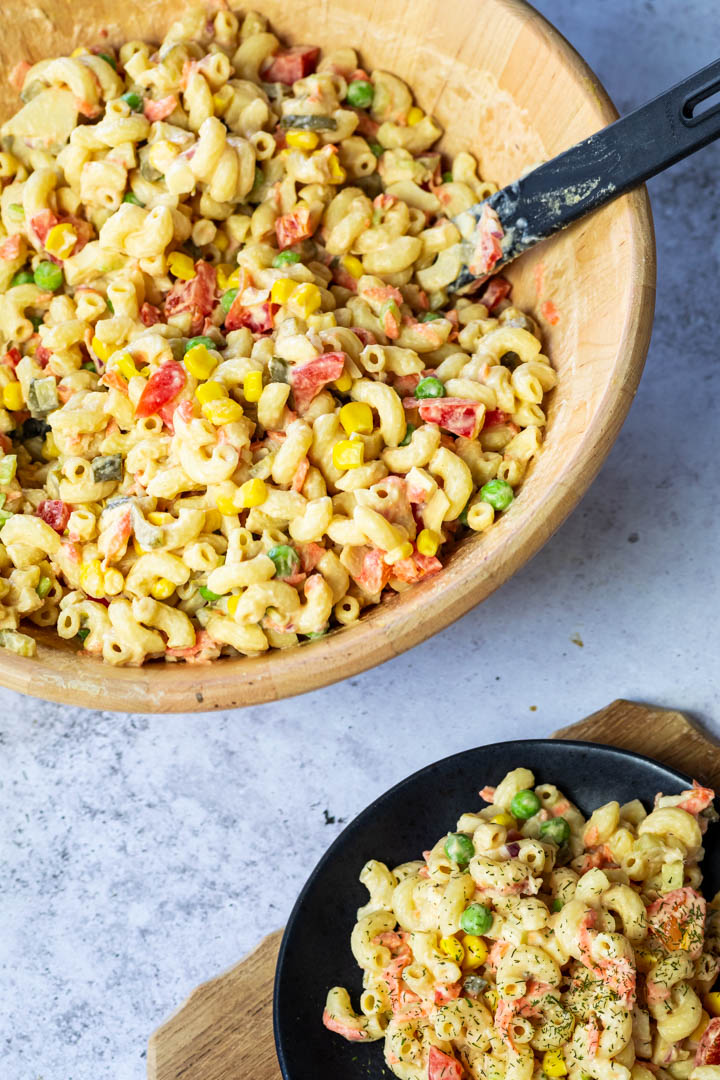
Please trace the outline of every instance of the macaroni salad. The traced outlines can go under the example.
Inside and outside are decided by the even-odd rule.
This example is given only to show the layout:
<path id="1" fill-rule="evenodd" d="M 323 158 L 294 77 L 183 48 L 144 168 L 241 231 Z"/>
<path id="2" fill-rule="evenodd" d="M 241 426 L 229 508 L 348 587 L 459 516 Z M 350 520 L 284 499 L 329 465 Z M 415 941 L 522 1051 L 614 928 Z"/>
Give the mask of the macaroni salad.
<path id="1" fill-rule="evenodd" d="M 709 904 L 700 892 L 703 832 L 718 817 L 712 806 L 714 792 L 697 784 L 675 796 L 658 795 L 649 815 L 637 799 L 622 805 L 612 801 L 594 811 L 588 821 L 552 783 L 536 786 L 533 772 L 521 767 L 508 773 L 497 787 L 481 790 L 489 808 L 461 815 L 455 832 L 441 838 L 423 859 L 391 869 L 371 860 L 359 876 L 371 897 L 359 911 L 350 946 L 364 976 L 359 1014 L 353 1010 L 347 990 L 336 987 L 329 992 L 323 1020 L 328 1029 L 358 1042 L 384 1039 L 386 1063 L 397 1077 L 436 1080 L 532 1080 L 569 1076 L 573 1080 L 720 1080 L 720 992 L 712 990 L 720 968 L 720 892 Z"/>
<path id="2" fill-rule="evenodd" d="M 33 656 L 35 641 L 17 630 L 22 620 L 50 628 L 112 664 L 140 665 L 147 657 L 204 662 L 226 653 L 250 655 L 291 645 L 357 619 L 362 609 L 435 573 L 460 535 L 487 530 L 508 507 L 542 441 L 544 395 L 557 383 L 532 318 L 509 304 L 509 282 L 493 277 L 477 296 L 454 300 L 447 292 L 462 266 L 463 238 L 453 219 L 494 191 L 466 152 L 448 162 L 432 147 L 443 132 L 394 74 L 364 71 L 353 48 L 283 47 L 259 13 L 239 16 L 226 7 L 213 14 L 195 10 L 173 25 L 159 48 L 140 41 L 75 50 L 72 56 L 19 65 L 11 76 L 25 105 L 0 128 L 0 646 Z M 490 215 L 477 239 L 473 269 L 489 275 L 501 252 Z"/>

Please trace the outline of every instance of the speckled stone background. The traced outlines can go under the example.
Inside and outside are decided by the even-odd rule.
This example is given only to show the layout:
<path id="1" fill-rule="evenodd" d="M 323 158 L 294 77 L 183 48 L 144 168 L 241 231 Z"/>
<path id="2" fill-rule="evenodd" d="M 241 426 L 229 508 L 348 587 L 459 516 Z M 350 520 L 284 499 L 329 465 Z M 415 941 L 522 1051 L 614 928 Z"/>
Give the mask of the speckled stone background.
<path id="1" fill-rule="evenodd" d="M 574 515 L 529 566 L 480 608 L 437 637 L 377 671 L 302 698 L 241 712 L 173 717 L 122 716 L 44 704 L 0 690 L 0 1077 L 4 1080 L 129 1080 L 143 1077 L 148 1033 L 199 983 L 236 961 L 268 931 L 281 926 L 307 873 L 344 823 L 383 789 L 435 758 L 483 742 L 548 733 L 621 696 L 684 708 L 720 734 L 718 582 L 718 388 L 720 147 L 715 145 L 651 184 L 659 254 L 658 304 L 653 342 L 644 379 L 625 428 L 601 475 Z M 716 0 L 539 0 L 539 6 L 590 62 L 624 112 L 715 57 L 720 19 Z"/>

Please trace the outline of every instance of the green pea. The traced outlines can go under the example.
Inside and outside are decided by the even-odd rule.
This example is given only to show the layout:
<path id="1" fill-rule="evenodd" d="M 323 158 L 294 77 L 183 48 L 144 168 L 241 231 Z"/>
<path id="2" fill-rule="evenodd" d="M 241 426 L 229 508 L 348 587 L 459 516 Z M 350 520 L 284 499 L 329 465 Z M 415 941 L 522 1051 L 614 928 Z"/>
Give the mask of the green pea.
<path id="1" fill-rule="evenodd" d="M 566 819 L 562 817 L 557 817 L 542 823 L 540 830 L 540 838 L 544 840 L 560 846 L 567 842 L 570 836 L 570 827 Z"/>
<path id="2" fill-rule="evenodd" d="M 81 364 L 82 369 L 87 370 L 94 372 L 98 372 L 95 363 L 92 361 L 86 361 Z"/>
<path id="3" fill-rule="evenodd" d="M 555 913 L 559 912 L 564 907 L 563 901 L 557 898 L 552 900 L 551 906 L 551 910 Z"/>
<path id="4" fill-rule="evenodd" d="M 28 270 L 21 270 L 14 275 L 10 282 L 10 286 L 11 288 L 19 285 L 30 284 L 34 283 L 34 275 L 32 271 Z"/>
<path id="5" fill-rule="evenodd" d="M 239 291 L 237 288 L 232 288 L 224 293 L 221 299 L 220 304 L 223 311 L 227 314 L 230 310 L 235 299 Z"/>
<path id="6" fill-rule="evenodd" d="M 133 111 L 141 111 L 143 107 L 143 99 L 141 95 L 134 91 L 129 91 L 121 96 L 121 100 L 125 101 Z"/>
<path id="7" fill-rule="evenodd" d="M 50 261 L 44 261 L 39 263 L 35 269 L 33 277 L 37 287 L 44 291 L 50 291 L 54 292 L 61 288 L 64 281 L 64 277 L 62 269 L 54 263 Z"/>
<path id="8" fill-rule="evenodd" d="M 418 321 L 424 323 L 434 321 L 440 319 L 444 317 L 441 313 L 432 311 L 428 311 L 423 313 L 419 316 Z"/>
<path id="9" fill-rule="evenodd" d="M 445 388 L 442 382 L 434 376 L 428 376 L 419 381 L 415 390 L 415 397 L 419 399 L 437 398 L 441 398 L 445 396 Z"/>
<path id="10" fill-rule="evenodd" d="M 300 256 L 298 253 L 287 250 L 277 254 L 274 258 L 272 264 L 273 268 L 280 268 L 300 262 Z"/>
<path id="11" fill-rule="evenodd" d="M 217 350 L 217 344 L 210 336 L 200 335 L 191 338 L 187 340 L 184 350 L 186 354 L 191 349 L 199 345 L 203 345 L 209 349 Z"/>
<path id="12" fill-rule="evenodd" d="M 43 325 L 45 319 L 41 316 L 37 316 L 31 315 L 29 317 L 35 331 L 36 333 L 40 325 Z"/>
<path id="13" fill-rule="evenodd" d="M 130 191 L 123 196 L 123 202 L 128 203 L 133 205 L 142 206 L 144 205 L 135 194 L 134 192 Z"/>
<path id="14" fill-rule="evenodd" d="M 81 628 L 76 635 L 83 643 L 90 633 L 90 628 Z"/>
<path id="15" fill-rule="evenodd" d="M 510 813 L 516 818 L 522 820 L 526 820 L 534 816 L 541 808 L 541 804 L 539 799 L 535 792 L 529 789 L 523 789 L 516 793 L 511 802 L 510 807 Z"/>
<path id="16" fill-rule="evenodd" d="M 369 81 L 363 80 L 354 80 L 348 84 L 346 99 L 351 106 L 358 108 L 367 108 L 372 104 L 374 97 L 374 87 Z"/>
<path id="17" fill-rule="evenodd" d="M 488 503 L 497 511 L 503 511 L 507 509 L 514 500 L 514 495 L 512 487 L 504 480 L 494 479 L 483 485 L 480 491 L 480 496 L 482 500 Z"/>
<path id="18" fill-rule="evenodd" d="M 98 56 L 111 66 L 113 70 L 117 71 L 117 63 L 114 57 L 108 54 L 103 53 L 99 53 Z"/>
<path id="19" fill-rule="evenodd" d="M 381 144 L 377 142 L 370 142 L 369 147 L 374 156 L 378 158 L 385 152 L 385 148 Z"/>
<path id="20" fill-rule="evenodd" d="M 466 908 L 463 912 L 460 919 L 460 927 L 466 933 L 474 935 L 482 935 L 487 933 L 492 926 L 493 920 L 493 914 L 491 909 L 485 905 L 477 903 L 473 903 Z"/>
<path id="21" fill-rule="evenodd" d="M 447 838 L 444 847 L 445 855 L 461 868 L 465 868 L 475 853 L 475 849 L 472 839 L 464 833 L 450 833 Z"/>
<path id="22" fill-rule="evenodd" d="M 453 182 L 453 175 L 451 171 L 447 171 L 442 174 L 442 183 L 448 183 Z"/>
<path id="23" fill-rule="evenodd" d="M 468 526 L 468 512 L 469 502 L 461 512 L 458 517 L 458 521 L 464 526 Z"/>
<path id="24" fill-rule="evenodd" d="M 50 591 L 52 586 L 52 582 L 50 578 L 46 576 L 42 576 L 36 588 L 36 592 L 39 598 L 44 599 Z"/>
<path id="25" fill-rule="evenodd" d="M 214 602 L 220 599 L 220 594 L 217 594 L 205 586 L 201 586 L 198 591 L 203 598 L 208 602 Z"/>
<path id="26" fill-rule="evenodd" d="M 277 577 L 281 579 L 293 576 L 297 571 L 300 564 L 300 560 L 296 551 L 288 545 L 281 544 L 273 547 L 267 552 L 268 557 L 272 560 L 275 566 Z"/>
<path id="27" fill-rule="evenodd" d="M 406 427 L 406 433 L 403 439 L 399 444 L 399 446 L 406 446 L 410 444 L 411 438 L 413 433 L 416 429 L 415 425 L 408 423 Z"/>

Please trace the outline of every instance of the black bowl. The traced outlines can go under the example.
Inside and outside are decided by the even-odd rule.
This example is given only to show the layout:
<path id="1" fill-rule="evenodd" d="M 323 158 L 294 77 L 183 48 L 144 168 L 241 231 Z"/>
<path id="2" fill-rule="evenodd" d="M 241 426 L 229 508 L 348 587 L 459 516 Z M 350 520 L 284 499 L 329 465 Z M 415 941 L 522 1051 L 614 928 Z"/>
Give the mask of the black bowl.
<path id="1" fill-rule="evenodd" d="M 344 830 L 313 870 L 293 909 L 280 948 L 274 991 L 274 1032 L 280 1066 L 285 1080 L 391 1080 L 392 1075 L 384 1065 L 381 1041 L 368 1045 L 348 1042 L 323 1027 L 321 1019 L 328 990 L 335 985 L 346 986 L 357 1009 L 362 979 L 348 944 L 358 908 L 367 902 L 367 891 L 357 880 L 365 861 L 374 858 L 393 866 L 418 857 L 443 833 L 452 829 L 461 813 L 485 806 L 477 793 L 484 784 L 496 785 L 506 772 L 521 765 L 533 769 L 537 783 L 556 783 L 587 816 L 595 807 L 615 798 L 621 803 L 639 797 L 648 808 L 657 792 L 673 794 L 690 785 L 688 778 L 648 758 L 597 744 L 544 739 L 500 743 L 461 752 L 420 770 L 379 797 Z M 707 833 L 704 892 L 711 897 L 720 887 L 720 824 Z"/>

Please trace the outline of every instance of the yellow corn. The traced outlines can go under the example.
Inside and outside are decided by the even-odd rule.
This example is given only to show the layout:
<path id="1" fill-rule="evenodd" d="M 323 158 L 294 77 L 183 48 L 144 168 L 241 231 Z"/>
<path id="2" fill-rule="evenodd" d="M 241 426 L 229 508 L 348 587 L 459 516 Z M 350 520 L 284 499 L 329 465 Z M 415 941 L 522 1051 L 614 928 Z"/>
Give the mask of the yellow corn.
<path id="1" fill-rule="evenodd" d="M 702 1010 L 700 1020 L 695 1030 L 691 1033 L 690 1038 L 693 1042 L 699 1042 L 708 1026 L 710 1021 L 710 1017 L 707 1011 Z"/>
<path id="2" fill-rule="evenodd" d="M 85 593 L 92 597 L 99 599 L 103 599 L 105 595 L 104 581 L 104 577 L 100 561 L 99 559 L 94 559 L 83 565 L 80 574 L 80 584 Z"/>
<path id="3" fill-rule="evenodd" d="M 221 515 L 226 516 L 231 516 L 236 514 L 237 512 L 233 498 L 229 496 L 219 496 L 216 501 L 217 503 L 217 508 Z"/>
<path id="4" fill-rule="evenodd" d="M 3 387 L 2 393 L 3 395 L 3 404 L 5 408 L 11 411 L 20 411 L 24 406 L 24 398 L 21 384 L 18 382 L 11 382 Z"/>
<path id="5" fill-rule="evenodd" d="M 229 246 L 229 240 L 226 234 L 221 231 L 218 231 L 215 236 L 213 242 L 214 246 L 221 252 L 226 251 Z"/>
<path id="6" fill-rule="evenodd" d="M 491 823 L 503 826 L 509 828 L 514 828 L 516 824 L 515 819 L 508 813 L 502 812 L 491 818 Z"/>
<path id="7" fill-rule="evenodd" d="M 704 1001 L 708 1011 L 714 1018 L 720 1016 L 720 992 L 714 991 L 706 995 Z"/>
<path id="8" fill-rule="evenodd" d="M 364 464 L 364 443 L 360 440 L 341 440 L 334 445 L 333 450 L 333 462 L 336 468 L 340 470 L 352 469 L 360 466 Z"/>
<path id="9" fill-rule="evenodd" d="M 295 288 L 292 294 L 291 300 L 291 304 L 293 308 L 300 316 L 304 318 L 312 314 L 320 308 L 322 303 L 322 295 L 319 288 L 314 283 L 303 283 Z"/>
<path id="10" fill-rule="evenodd" d="M 228 614 L 232 617 L 234 617 L 237 608 L 240 600 L 240 595 L 231 595 L 228 599 L 227 604 L 227 608 Z"/>
<path id="11" fill-rule="evenodd" d="M 497 1008 L 498 1000 L 498 994 L 497 989 L 491 988 L 485 991 L 484 997 L 487 1003 L 493 1012 L 494 1013 Z"/>
<path id="12" fill-rule="evenodd" d="M 273 283 L 270 296 L 271 302 L 281 305 L 285 305 L 298 287 L 297 281 L 287 278 L 281 278 Z"/>
<path id="13" fill-rule="evenodd" d="M 184 281 L 193 279 L 196 275 L 195 267 L 192 259 L 189 255 L 179 252 L 172 252 L 168 258 L 168 270 L 177 278 Z"/>
<path id="14" fill-rule="evenodd" d="M 553 1078 L 560 1077 L 567 1075 L 568 1069 L 561 1052 L 559 1049 L 553 1049 L 545 1052 L 542 1061 L 542 1068 L 546 1075 Z"/>
<path id="15" fill-rule="evenodd" d="M 423 112 L 418 106 L 414 106 L 408 111 L 407 118 L 408 125 L 415 126 L 423 120 L 425 114 Z"/>
<path id="16" fill-rule="evenodd" d="M 465 951 L 463 945 L 457 937 L 453 936 L 448 936 L 441 939 L 439 943 L 441 950 L 451 959 L 457 964 L 461 964 L 465 955 Z"/>
<path id="17" fill-rule="evenodd" d="M 179 147 L 174 144 L 169 140 L 165 139 L 159 139 L 150 146 L 148 153 L 148 160 L 151 165 L 160 172 L 164 174 L 180 152 Z"/>
<path id="18" fill-rule="evenodd" d="M 267 498 L 267 487 L 264 480 L 260 478 L 254 478 L 247 481 L 241 485 L 235 498 L 235 503 L 242 508 L 252 508 L 261 505 Z"/>
<path id="19" fill-rule="evenodd" d="M 435 555 L 441 542 L 441 538 L 438 533 L 430 529 L 422 529 L 417 538 L 417 548 L 420 553 L 425 556 L 431 557 Z"/>
<path id="20" fill-rule="evenodd" d="M 122 352 L 115 358 L 114 365 L 121 375 L 127 380 L 139 374 L 133 358 L 128 352 Z"/>
<path id="21" fill-rule="evenodd" d="M 222 524 L 222 515 L 217 509 L 211 508 L 205 510 L 205 531 L 211 533 L 220 529 Z"/>
<path id="22" fill-rule="evenodd" d="M 171 523 L 174 519 L 170 513 L 158 511 L 152 511 L 147 514 L 147 519 L 150 523 L 158 526 L 162 526 Z"/>
<path id="23" fill-rule="evenodd" d="M 383 560 L 387 565 L 393 565 L 397 562 L 410 558 L 413 553 L 413 545 L 408 540 L 398 545 L 384 555 Z"/>
<path id="24" fill-rule="evenodd" d="M 91 347 L 97 358 L 102 362 L 107 362 L 108 359 L 112 352 L 111 347 L 102 342 L 96 335 L 92 337 Z"/>
<path id="25" fill-rule="evenodd" d="M 83 46 L 79 46 L 73 50 L 70 54 L 71 58 L 76 58 L 83 55 L 88 55 L 90 51 L 89 49 Z"/>
<path id="26" fill-rule="evenodd" d="M 341 165 L 335 152 L 329 156 L 328 162 L 330 174 L 330 183 L 335 184 L 343 183 L 347 178 L 347 174 L 345 170 Z"/>
<path id="27" fill-rule="evenodd" d="M 226 110 L 233 99 L 234 95 L 234 89 L 228 84 L 224 84 L 213 96 L 213 103 L 215 114 L 221 116 Z"/>
<path id="28" fill-rule="evenodd" d="M 203 383 L 196 388 L 195 396 L 200 403 L 204 405 L 210 402 L 226 398 L 228 396 L 227 391 L 223 384 L 216 381 L 208 381 Z"/>
<path id="29" fill-rule="evenodd" d="M 151 369 L 150 365 L 146 365 L 140 370 L 139 374 L 145 378 L 149 377 L 151 373 Z"/>
<path id="30" fill-rule="evenodd" d="M 242 278 L 244 273 L 244 269 L 238 266 L 233 272 L 229 274 L 226 284 L 226 288 L 240 288 Z"/>
<path id="31" fill-rule="evenodd" d="M 216 271 L 216 278 L 219 289 L 225 291 L 228 287 L 228 278 L 233 272 L 233 267 L 227 263 L 222 263 L 217 266 Z"/>
<path id="32" fill-rule="evenodd" d="M 59 452 L 52 432 L 49 432 L 43 444 L 43 455 L 46 460 L 51 460 L 59 457 Z"/>
<path id="33" fill-rule="evenodd" d="M 482 938 L 475 935 L 466 935 L 463 941 L 463 945 L 465 950 L 465 956 L 464 967 L 471 970 L 479 967 L 484 964 L 487 958 L 488 952 L 487 946 Z"/>
<path id="34" fill-rule="evenodd" d="M 241 419 L 243 415 L 243 410 L 240 404 L 228 398 L 226 399 L 212 400 L 203 404 L 202 408 L 203 414 L 210 422 L 217 426 L 223 425 L 237 421 Z"/>
<path id="35" fill-rule="evenodd" d="M 364 273 L 363 265 L 357 257 L 350 255 L 346 255 L 340 259 L 340 265 L 355 279 L 359 279 Z"/>
<path id="36" fill-rule="evenodd" d="M 309 131 L 288 131 L 285 137 L 287 145 L 295 149 L 310 151 L 315 149 L 318 145 L 319 141 L 319 137 L 315 132 Z"/>
<path id="37" fill-rule="evenodd" d="M 346 403 L 340 410 L 339 418 L 342 425 L 347 434 L 351 435 L 355 432 L 370 435 L 373 430 L 373 415 L 372 410 L 368 404 L 359 402 Z"/>
<path id="38" fill-rule="evenodd" d="M 218 365 L 218 358 L 212 355 L 204 344 L 199 344 L 194 346 L 185 353 L 184 360 L 186 369 L 198 380 L 207 380 Z"/>
<path id="39" fill-rule="evenodd" d="M 78 238 L 76 233 L 71 224 L 64 223 L 53 226 L 49 231 L 46 238 L 44 246 L 47 252 L 61 259 L 66 259 L 71 255 Z"/>
<path id="40" fill-rule="evenodd" d="M 353 384 L 353 378 L 346 372 L 343 373 L 334 383 L 335 388 L 341 393 L 345 393 L 349 391 Z"/>
<path id="41" fill-rule="evenodd" d="M 133 536 L 132 542 L 134 551 L 138 556 L 143 555 L 148 553 L 147 549 L 145 549 L 141 546 L 137 540 L 137 538 Z"/>
<path id="42" fill-rule="evenodd" d="M 175 586 L 173 582 L 166 578 L 159 578 L 151 586 L 150 590 L 151 596 L 157 600 L 163 600 L 169 598 L 175 590 Z"/>
<path id="43" fill-rule="evenodd" d="M 104 572 L 104 586 L 106 594 L 110 596 L 115 596 L 120 594 L 124 590 L 125 580 L 121 572 L 115 568 L 111 567 Z"/>
<path id="44" fill-rule="evenodd" d="M 262 393 L 263 385 L 263 379 L 262 372 L 258 371 L 251 371 L 244 376 L 243 385 L 243 393 L 247 402 L 254 403 L 259 401 Z"/>

